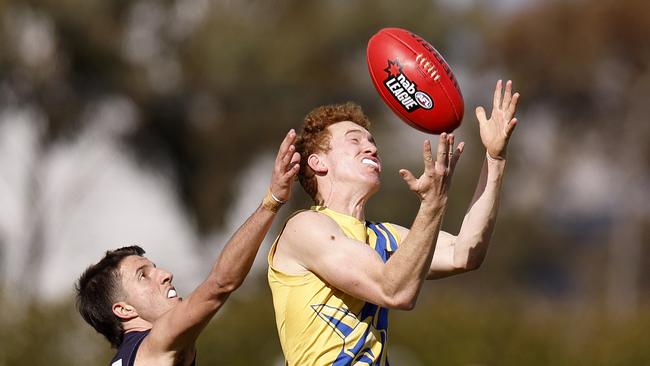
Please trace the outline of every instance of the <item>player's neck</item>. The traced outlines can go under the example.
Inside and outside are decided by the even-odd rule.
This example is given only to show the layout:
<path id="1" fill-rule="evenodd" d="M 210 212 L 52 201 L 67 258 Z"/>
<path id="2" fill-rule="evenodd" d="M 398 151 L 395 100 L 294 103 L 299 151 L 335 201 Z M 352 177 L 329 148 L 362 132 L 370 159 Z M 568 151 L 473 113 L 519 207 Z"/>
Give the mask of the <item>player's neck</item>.
<path id="1" fill-rule="evenodd" d="M 122 326 L 124 330 L 125 334 L 126 332 L 139 331 L 144 331 L 148 330 L 152 328 L 152 323 L 149 322 L 139 317 L 137 317 L 129 320 L 123 323 Z"/>
<path id="2" fill-rule="evenodd" d="M 358 191 L 352 190 L 347 192 L 333 191 L 323 201 L 323 206 L 335 211 L 341 213 L 354 217 L 361 221 L 365 221 L 365 204 L 370 196 L 367 191 Z"/>

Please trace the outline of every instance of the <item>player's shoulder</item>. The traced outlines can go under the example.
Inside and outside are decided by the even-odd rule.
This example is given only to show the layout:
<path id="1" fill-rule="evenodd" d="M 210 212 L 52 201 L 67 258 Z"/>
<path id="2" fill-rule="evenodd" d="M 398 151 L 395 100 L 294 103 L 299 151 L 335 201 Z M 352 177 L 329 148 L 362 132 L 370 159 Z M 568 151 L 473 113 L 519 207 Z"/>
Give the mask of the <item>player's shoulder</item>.
<path id="1" fill-rule="evenodd" d="M 293 228 L 301 230 L 311 229 L 315 226 L 316 228 L 320 228 L 324 225 L 328 226 L 334 222 L 330 217 L 317 211 L 311 210 L 305 210 L 297 213 L 290 218 L 287 222 L 287 228 Z"/>
<path id="2" fill-rule="evenodd" d="M 300 262 L 314 255 L 318 255 L 322 245 L 318 245 L 327 234 L 332 234 L 336 228 L 332 219 L 325 215 L 312 210 L 306 210 L 294 214 L 287 222 L 283 230 L 278 239 L 277 248 L 280 255 L 288 253 L 291 257 L 295 258 Z"/>
<path id="3" fill-rule="evenodd" d="M 297 213 L 288 220 L 282 235 L 282 239 L 290 241 L 295 238 L 300 242 L 304 242 L 304 239 L 315 238 L 322 236 L 325 233 L 337 230 L 339 228 L 331 217 L 313 210 L 306 210 Z"/>

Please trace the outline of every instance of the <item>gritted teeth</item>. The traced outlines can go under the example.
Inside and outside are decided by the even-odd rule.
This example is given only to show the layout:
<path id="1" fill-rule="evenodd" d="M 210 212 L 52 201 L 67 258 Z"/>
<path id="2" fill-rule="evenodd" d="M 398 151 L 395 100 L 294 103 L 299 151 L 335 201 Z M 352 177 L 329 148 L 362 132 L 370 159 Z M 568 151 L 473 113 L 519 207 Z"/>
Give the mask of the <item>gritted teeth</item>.
<path id="1" fill-rule="evenodd" d="M 173 298 L 177 296 L 177 292 L 173 288 L 169 290 L 167 296 L 169 298 Z"/>
<path id="2" fill-rule="evenodd" d="M 363 160 L 362 158 L 362 163 L 365 164 L 371 165 L 378 168 L 379 166 L 377 162 L 373 160 L 368 158 L 364 158 Z"/>

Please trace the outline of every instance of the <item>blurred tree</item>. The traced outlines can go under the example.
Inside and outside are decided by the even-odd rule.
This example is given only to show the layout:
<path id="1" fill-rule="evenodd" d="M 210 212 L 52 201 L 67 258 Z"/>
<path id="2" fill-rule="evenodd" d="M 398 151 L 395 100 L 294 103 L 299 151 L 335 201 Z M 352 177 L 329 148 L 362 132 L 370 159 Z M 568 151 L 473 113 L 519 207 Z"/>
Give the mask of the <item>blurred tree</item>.
<path id="1" fill-rule="evenodd" d="M 650 179 L 647 168 L 650 157 L 650 128 L 645 122 L 650 114 L 647 98 L 650 87 L 650 45 L 645 35 L 650 34 L 650 13 L 646 2 L 639 0 L 616 1 L 601 0 L 597 1 L 561 1 L 541 2 L 512 17 L 498 33 L 493 35 L 492 45 L 497 51 L 490 54 L 495 65 L 505 65 L 524 86 L 522 92 L 528 100 L 534 101 L 537 109 L 552 110 L 559 117 L 559 139 L 551 158 L 560 164 L 547 165 L 550 169 L 534 172 L 539 176 L 554 176 L 555 184 L 562 175 L 575 182 L 575 192 L 554 208 L 546 200 L 545 207 L 529 207 L 534 210 L 554 216 L 556 236 L 555 244 L 564 247 L 569 254 L 579 247 L 581 237 L 586 244 L 578 255 L 589 260 L 582 261 L 570 255 L 558 255 L 555 260 L 577 269 L 580 288 L 589 289 L 584 300 L 590 302 L 599 296 L 592 295 L 603 291 L 612 315 L 626 315 L 636 310 L 640 296 L 642 270 L 647 270 L 641 245 L 649 239 L 643 233 L 650 220 L 648 185 Z M 571 162 L 570 157 L 595 153 L 598 162 L 590 166 L 593 155 Z M 539 221 L 533 220 L 524 225 L 539 225 Z M 565 240 L 560 239 L 562 230 L 567 235 Z M 594 249 L 604 255 L 592 256 Z"/>
<path id="2" fill-rule="evenodd" d="M 366 40 L 380 27 L 399 26 L 414 30 L 441 50 L 458 74 L 468 105 L 487 104 L 495 76 L 512 78 L 522 93 L 521 122 L 513 142 L 503 207 L 488 260 L 479 273 L 432 284 L 415 312 L 395 316 L 392 339 L 396 352 L 415 364 L 649 364 L 642 331 L 647 328 L 650 261 L 645 244 L 650 241 L 649 187 L 650 85 L 650 13 L 644 0 L 552 1 L 506 1 L 468 2 L 416 0 L 407 3 L 384 0 L 271 1 L 147 0 L 123 1 L 34 1 L 0 0 L 0 110 L 31 111 L 25 123 L 42 124 L 27 182 L 16 195 L 29 205 L 28 264 L 23 270 L 26 289 L 37 280 L 44 242 L 42 160 L 59 144 L 68 144 L 89 128 L 89 109 L 111 96 L 137 108 L 134 126 L 121 135 L 125 147 L 146 167 L 169 173 L 178 184 L 178 193 L 201 234 L 208 234 L 221 227 L 232 203 L 238 174 L 259 155 L 275 149 L 281 136 L 315 105 L 351 100 L 361 103 L 372 119 L 386 166 L 383 191 L 369 207 L 373 217 L 408 224 L 417 202 L 390 171 L 407 163 L 415 170 L 421 167 L 417 150 L 411 163 L 404 148 L 423 139 L 404 128 L 378 99 L 368 79 L 364 61 Z M 3 301 L 2 329 L 0 364 L 87 364 L 110 355 L 102 340 L 71 314 L 72 304 L 19 306 Z M 262 292 L 234 305 L 212 325 L 201 344 L 205 360 L 259 365 L 268 354 L 279 355 L 268 293 Z M 458 172 L 445 229 L 457 229 L 473 189 L 483 152 L 469 148 Z M 469 107 L 459 133 L 476 142 L 472 111 Z M 631 315 L 631 319 L 609 324 L 600 305 Z M 62 355 L 70 344 L 83 344 L 85 355 Z M 94 182 L 83 179 L 69 191 L 75 195 Z M 0 231 L 0 254 L 10 244 Z M 249 343 L 263 345 L 255 352 L 247 352 Z M 296 207 L 308 204 L 303 194 Z M 74 331 L 60 324 L 75 323 Z"/>
<path id="3" fill-rule="evenodd" d="M 109 94 L 131 99 L 139 108 L 138 125 L 126 140 L 144 164 L 166 169 L 170 163 L 183 201 L 201 233 L 208 233 L 223 224 L 225 214 L 232 201 L 233 184 L 238 173 L 260 152 L 274 148 L 285 130 L 298 125 L 302 115 L 318 104 L 355 100 L 365 105 L 371 115 L 378 106 L 363 66 L 365 42 L 380 25 L 399 24 L 406 27 L 427 24 L 425 36 L 438 38 L 443 48 L 445 24 L 435 3 L 424 1 L 413 2 L 410 7 L 400 7 L 390 2 L 357 1 L 343 4 L 337 1 L 292 3 L 180 1 L 158 2 L 141 0 L 133 2 L 70 1 L 4 2 L 2 37 L 8 42 L 2 57 L 5 86 L 17 103 L 34 103 L 45 116 L 46 128 L 42 151 L 47 152 L 50 144 L 72 138 L 85 128 L 81 115 L 92 102 Z M 375 7 L 374 17 L 359 17 L 360 11 Z"/>

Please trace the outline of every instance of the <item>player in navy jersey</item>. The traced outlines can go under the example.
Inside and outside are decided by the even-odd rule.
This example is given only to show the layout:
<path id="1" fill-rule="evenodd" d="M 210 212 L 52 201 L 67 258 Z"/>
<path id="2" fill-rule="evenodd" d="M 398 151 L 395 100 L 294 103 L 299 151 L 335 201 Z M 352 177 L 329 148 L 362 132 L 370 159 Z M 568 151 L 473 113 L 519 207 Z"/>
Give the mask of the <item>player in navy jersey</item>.
<path id="1" fill-rule="evenodd" d="M 259 207 L 234 234 L 225 246 L 206 279 L 185 300 L 180 297 L 172 284 L 173 274 L 158 267 L 144 255 L 144 250 L 137 246 L 124 247 L 108 252 L 102 260 L 85 271 L 76 285 L 77 307 L 83 317 L 93 328 L 106 337 L 113 347 L 118 348 L 118 352 L 111 362 L 111 366 L 138 366 L 153 365 L 186 366 L 195 364 L 196 354 L 195 343 L 201 332 L 233 291 L 239 287 L 250 269 L 260 245 L 280 207 L 290 197 L 293 180 L 298 171 L 300 158 L 293 145 L 296 135 L 292 129 L 283 140 L 276 158 L 269 191 Z"/>

